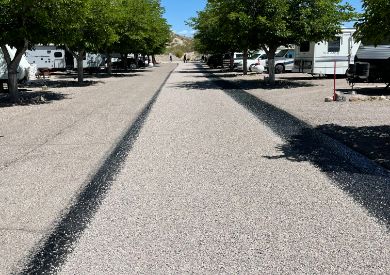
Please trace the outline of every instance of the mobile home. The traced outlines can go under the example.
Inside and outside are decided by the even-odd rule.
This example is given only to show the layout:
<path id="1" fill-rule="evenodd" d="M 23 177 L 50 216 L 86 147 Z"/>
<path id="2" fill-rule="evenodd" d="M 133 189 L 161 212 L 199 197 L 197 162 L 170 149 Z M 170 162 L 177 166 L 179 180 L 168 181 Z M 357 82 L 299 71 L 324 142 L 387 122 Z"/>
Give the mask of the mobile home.
<path id="1" fill-rule="evenodd" d="M 29 80 L 30 75 L 31 67 L 24 55 L 20 62 L 17 72 L 18 72 L 17 76 L 19 81 L 24 80 Z M 2 51 L 0 48 L 0 81 L 3 82 L 7 80 L 8 78 L 8 73 L 7 64 L 4 58 L 4 56 Z M 13 59 L 15 55 L 17 49 L 13 48 L 12 48 L 7 45 L 6 47 L 10 55 L 11 59 Z"/>
<path id="2" fill-rule="evenodd" d="M 349 64 L 353 64 L 356 53 L 360 45 L 360 41 L 355 41 L 353 35 L 356 29 L 350 28 L 345 28 L 333 39 L 328 41 L 312 42 L 304 42 L 296 46 L 295 58 L 293 72 L 299 72 L 317 75 L 333 75 L 335 71 L 334 67 L 336 61 L 336 75 L 345 75 L 348 69 Z"/>
<path id="3" fill-rule="evenodd" d="M 26 58 L 30 64 L 35 64 L 38 69 L 48 69 L 52 71 L 61 70 L 65 70 L 66 66 L 65 54 L 65 50 L 57 47 L 58 46 L 41 46 L 37 45 L 33 50 L 28 50 L 26 53 Z"/>

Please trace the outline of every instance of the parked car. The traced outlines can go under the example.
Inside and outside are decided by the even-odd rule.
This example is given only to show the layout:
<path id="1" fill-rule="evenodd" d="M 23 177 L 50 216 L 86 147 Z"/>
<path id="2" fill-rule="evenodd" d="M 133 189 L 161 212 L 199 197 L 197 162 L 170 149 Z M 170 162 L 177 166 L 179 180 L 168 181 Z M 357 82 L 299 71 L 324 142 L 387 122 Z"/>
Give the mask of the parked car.
<path id="1" fill-rule="evenodd" d="M 124 61 L 120 58 L 118 58 L 117 61 L 112 62 L 112 68 L 117 69 L 124 69 Z M 132 58 L 127 58 L 127 66 L 132 69 L 136 68 L 135 63 L 136 65 L 136 61 L 135 59 L 131 57 Z M 145 61 L 138 59 L 138 67 L 145 67 Z"/>
<path id="2" fill-rule="evenodd" d="M 247 69 L 248 71 L 252 71 L 253 67 L 257 65 L 261 65 L 263 66 L 266 64 L 261 64 L 261 61 L 267 58 L 266 54 L 262 53 L 258 53 L 251 55 L 247 60 Z M 242 71 L 243 69 L 243 60 L 238 60 L 240 61 L 236 62 L 236 68 L 237 70 Z"/>
<path id="3" fill-rule="evenodd" d="M 283 49 L 278 52 L 275 56 L 275 73 L 278 74 L 288 71 L 292 71 L 294 64 L 295 50 L 293 49 Z M 266 60 L 265 63 L 265 68 L 268 72 L 268 60 Z"/>
<path id="4" fill-rule="evenodd" d="M 232 53 L 228 53 L 224 54 L 223 61 L 223 68 L 225 68 L 236 69 L 237 63 L 238 61 L 242 60 L 243 56 L 243 53 L 234 52 L 232 57 L 231 54 Z M 231 58 L 233 58 L 233 67 L 231 67 Z"/>

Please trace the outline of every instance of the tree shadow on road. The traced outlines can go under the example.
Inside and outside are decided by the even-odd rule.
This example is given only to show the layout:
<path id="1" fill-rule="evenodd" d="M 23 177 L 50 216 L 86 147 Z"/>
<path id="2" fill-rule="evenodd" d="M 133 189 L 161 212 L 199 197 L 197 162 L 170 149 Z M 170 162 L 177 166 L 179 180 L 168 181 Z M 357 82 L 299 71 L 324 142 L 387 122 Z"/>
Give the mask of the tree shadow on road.
<path id="1" fill-rule="evenodd" d="M 47 104 L 56 101 L 67 99 L 67 95 L 66 94 L 58 93 L 54 93 L 49 91 L 35 92 L 28 91 L 24 89 L 23 91 L 23 88 L 20 92 L 20 103 L 16 104 L 19 105 L 25 106 L 34 105 Z M 5 107 L 10 107 L 15 106 L 15 103 L 9 98 L 8 94 L 4 93 L 0 93 L 0 108 Z"/>
<path id="2" fill-rule="evenodd" d="M 347 89 L 338 89 L 338 91 L 345 93 L 352 93 L 353 90 L 356 94 L 357 94 L 369 96 L 390 96 L 390 88 L 380 87 L 355 87 L 352 89 L 353 88 Z"/>
<path id="3" fill-rule="evenodd" d="M 85 87 L 97 85 L 105 82 L 101 81 L 92 81 L 88 80 L 81 83 L 80 83 L 76 81 L 69 80 L 47 79 L 37 79 L 39 80 L 34 80 L 27 83 L 23 85 L 20 86 L 23 88 L 41 88 L 42 86 L 46 86 L 50 88 L 57 88 L 76 87 Z"/>
<path id="4" fill-rule="evenodd" d="M 250 112 L 269 127 L 286 142 L 277 148 L 282 154 L 278 156 L 264 156 L 265 158 L 272 159 L 284 158 L 292 161 L 301 162 L 305 161 L 311 163 L 325 173 L 334 183 L 338 187 L 348 194 L 357 202 L 368 210 L 379 222 L 383 224 L 390 230 L 390 172 L 376 165 L 360 154 L 350 149 L 338 141 L 328 136 L 329 133 L 333 127 L 333 132 L 340 132 L 340 128 L 334 127 L 324 126 L 314 129 L 306 123 L 285 111 L 274 106 L 260 99 L 249 93 L 239 89 L 232 89 L 231 84 L 226 81 L 220 81 L 220 87 L 224 89 L 224 92 Z M 354 132 L 359 136 L 371 131 L 371 136 L 380 135 L 380 144 L 387 144 L 386 140 L 387 136 L 378 134 L 384 131 L 388 133 L 389 128 L 368 129 L 359 131 L 352 129 L 348 130 L 342 129 L 342 137 L 345 139 Z M 368 135 L 366 140 L 371 139 Z"/>
<path id="5" fill-rule="evenodd" d="M 313 135 L 314 130 L 308 129 L 304 129 L 300 134 L 292 136 L 286 140 L 285 144 L 281 145 L 277 148 L 282 154 L 278 156 L 265 156 L 265 158 L 272 159 L 284 158 L 291 161 L 302 162 L 309 162 L 320 169 L 323 172 L 341 189 L 354 199 L 358 203 L 366 208 L 371 215 L 372 215 L 390 231 L 390 177 L 385 175 L 382 176 L 358 169 L 354 164 L 347 160 L 339 157 L 329 148 L 318 142 Z"/>
<path id="6" fill-rule="evenodd" d="M 363 154 L 377 163 L 390 170 L 390 125 L 375 126 L 355 127 L 341 126 L 333 124 L 327 124 L 317 127 L 317 129 L 331 137 L 336 139 L 351 148 Z"/>
<path id="7" fill-rule="evenodd" d="M 283 80 L 276 80 L 275 84 L 271 85 L 266 81 L 262 79 L 257 79 L 243 80 L 239 79 L 241 80 L 236 80 L 235 83 L 241 87 L 241 89 L 247 90 L 260 89 L 268 90 L 287 89 L 291 89 L 305 87 L 312 87 L 319 86 L 314 84 L 306 82 L 299 81 Z"/>

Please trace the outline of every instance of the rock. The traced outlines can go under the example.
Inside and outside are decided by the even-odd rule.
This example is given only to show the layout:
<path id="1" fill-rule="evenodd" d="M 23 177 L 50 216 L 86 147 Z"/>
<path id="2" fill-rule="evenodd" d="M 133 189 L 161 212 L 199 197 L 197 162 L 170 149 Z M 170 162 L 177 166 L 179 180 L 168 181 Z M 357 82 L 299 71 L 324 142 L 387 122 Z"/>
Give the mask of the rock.
<path id="1" fill-rule="evenodd" d="M 352 102 L 357 102 L 361 99 L 357 98 L 359 97 L 353 96 L 349 98 L 349 101 Z"/>
<path id="2" fill-rule="evenodd" d="M 386 100 L 387 99 L 385 95 L 384 97 L 383 95 L 379 97 L 379 100 Z"/>
<path id="3" fill-rule="evenodd" d="M 326 97 L 325 100 L 325 102 L 333 102 L 333 98 L 331 97 Z"/>
<path id="4" fill-rule="evenodd" d="M 336 101 L 341 102 L 345 102 L 346 101 L 346 97 L 345 96 L 337 95 L 336 97 Z"/>
<path id="5" fill-rule="evenodd" d="M 365 101 L 366 101 L 370 98 L 368 96 L 360 95 L 354 95 L 356 96 L 351 96 L 349 99 L 350 102 Z"/>

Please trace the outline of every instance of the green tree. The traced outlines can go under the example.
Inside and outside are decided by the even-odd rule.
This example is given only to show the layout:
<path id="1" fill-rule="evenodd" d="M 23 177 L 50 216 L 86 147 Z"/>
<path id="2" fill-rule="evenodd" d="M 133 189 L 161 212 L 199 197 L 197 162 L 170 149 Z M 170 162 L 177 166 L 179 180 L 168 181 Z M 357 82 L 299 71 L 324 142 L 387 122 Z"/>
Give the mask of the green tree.
<path id="1" fill-rule="evenodd" d="M 58 15 L 66 13 L 68 9 L 74 10 L 78 5 L 83 4 L 83 0 L 74 0 L 70 1 L 64 0 L 0 0 L 0 46 L 7 64 L 8 74 L 8 83 L 11 99 L 15 102 L 19 102 L 20 96 L 17 85 L 17 71 L 20 61 L 26 50 L 39 43 L 43 44 L 48 43 L 53 41 L 57 34 L 55 30 L 61 26 Z M 17 52 L 12 59 L 6 48 L 7 43 L 11 47 L 15 47 Z"/>
<path id="2" fill-rule="evenodd" d="M 207 34 L 213 27 L 207 28 L 207 22 L 214 20 L 209 17 L 220 12 L 215 7 L 229 6 L 233 7 L 228 14 L 228 18 L 237 20 L 242 23 L 236 25 L 240 31 L 244 33 L 242 39 L 247 47 L 257 44 L 263 48 L 267 54 L 269 67 L 270 81 L 272 84 L 275 82 L 274 61 L 276 51 L 278 47 L 285 45 L 298 44 L 304 41 L 319 41 L 332 38 L 341 30 L 341 23 L 350 20 L 355 14 L 352 8 L 349 4 L 342 5 L 340 0 L 245 0 L 241 1 L 235 0 L 209 0 L 205 11 L 200 13 L 195 21 L 194 27 L 198 32 L 195 36 L 208 45 Z M 212 39 L 216 41 L 225 37 L 231 37 L 231 33 L 220 26 L 218 22 L 213 26 L 218 26 L 218 29 L 212 32 Z M 245 30 L 250 29 L 249 41 L 245 41 Z M 215 17 L 215 20 L 221 20 L 221 17 Z"/>
<path id="3" fill-rule="evenodd" d="M 363 0 L 363 6 L 365 10 L 362 17 L 355 25 L 357 29 L 356 36 L 364 41 L 377 45 L 383 43 L 390 43 L 390 1 L 386 0 Z"/>
<path id="4" fill-rule="evenodd" d="M 87 52 L 98 52 L 103 49 L 108 48 L 119 38 L 115 31 L 113 22 L 118 10 L 118 6 L 114 0 L 84 0 L 77 8 L 73 14 L 75 15 L 71 17 L 66 14 L 59 19 L 62 22 L 61 27 L 57 30 L 59 34 L 56 37 L 55 42 L 59 44 L 64 44 L 68 51 L 72 53 L 77 62 L 78 78 L 79 83 L 83 82 L 83 60 Z"/>

